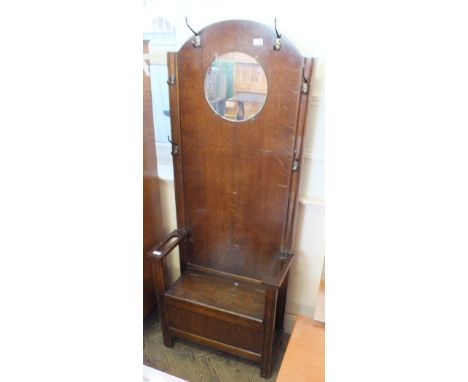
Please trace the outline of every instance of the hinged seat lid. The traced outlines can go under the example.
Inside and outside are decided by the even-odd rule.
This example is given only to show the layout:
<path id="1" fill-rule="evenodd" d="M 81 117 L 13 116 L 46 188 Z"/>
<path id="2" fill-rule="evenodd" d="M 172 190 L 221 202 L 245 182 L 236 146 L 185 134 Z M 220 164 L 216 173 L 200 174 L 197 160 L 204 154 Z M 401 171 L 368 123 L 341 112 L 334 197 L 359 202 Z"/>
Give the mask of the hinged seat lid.
<path id="1" fill-rule="evenodd" d="M 193 270 L 188 270 L 182 274 L 166 294 L 167 296 L 187 302 L 236 315 L 259 322 L 263 321 L 265 298 L 265 290 L 263 286 L 248 283 Z"/>

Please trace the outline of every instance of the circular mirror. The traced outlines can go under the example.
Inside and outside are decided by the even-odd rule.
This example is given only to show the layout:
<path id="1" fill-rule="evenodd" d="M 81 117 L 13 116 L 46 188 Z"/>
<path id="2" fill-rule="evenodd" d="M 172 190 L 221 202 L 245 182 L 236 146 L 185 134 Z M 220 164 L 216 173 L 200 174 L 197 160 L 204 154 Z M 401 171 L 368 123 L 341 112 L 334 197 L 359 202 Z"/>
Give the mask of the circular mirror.
<path id="1" fill-rule="evenodd" d="M 230 52 L 216 57 L 210 65 L 205 76 L 204 87 L 205 95 L 210 106 L 216 114 L 230 121 L 244 121 L 252 118 L 261 111 L 265 103 L 267 95 L 267 79 L 264 70 L 255 58 L 244 53 L 240 52 Z"/>

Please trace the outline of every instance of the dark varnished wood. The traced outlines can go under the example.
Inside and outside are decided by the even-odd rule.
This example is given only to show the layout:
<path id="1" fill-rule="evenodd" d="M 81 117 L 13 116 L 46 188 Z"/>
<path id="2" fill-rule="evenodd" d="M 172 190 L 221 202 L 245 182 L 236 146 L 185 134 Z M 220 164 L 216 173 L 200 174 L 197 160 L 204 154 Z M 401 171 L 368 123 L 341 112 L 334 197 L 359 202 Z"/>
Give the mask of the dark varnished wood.
<path id="1" fill-rule="evenodd" d="M 265 276 L 261 280 L 262 284 L 276 287 L 277 288 L 284 284 L 284 280 L 286 279 L 294 258 L 294 255 L 289 253 L 280 253 L 272 259 L 269 270 Z"/>
<path id="2" fill-rule="evenodd" d="M 162 258 L 166 256 L 177 246 L 188 237 L 188 232 L 178 229 L 176 229 L 169 234 L 163 241 L 154 247 L 150 248 L 148 255 L 150 256 L 154 256 L 158 258 Z"/>
<path id="3" fill-rule="evenodd" d="M 152 100 L 150 78 L 143 72 L 143 254 L 147 251 L 149 247 L 153 245 L 162 238 L 162 217 L 160 200 L 159 183 L 157 172 L 157 166 L 155 148 L 155 140 L 152 111 Z M 143 256 L 143 315 L 145 316 L 156 306 L 156 296 L 153 284 L 153 276 L 150 259 L 146 256 Z M 143 53 L 148 53 L 148 41 L 144 41 L 143 48 Z"/>
<path id="4" fill-rule="evenodd" d="M 154 286 L 156 291 L 156 295 L 159 309 L 164 342 L 165 346 L 169 347 L 173 347 L 173 339 L 170 333 L 166 301 L 164 294 L 168 288 L 167 281 L 167 267 L 164 258 L 160 259 L 153 259 L 152 264 L 153 269 L 154 281 Z"/>
<path id="5" fill-rule="evenodd" d="M 281 287 L 278 291 L 278 297 L 276 310 L 276 314 L 275 331 L 280 332 L 283 330 L 284 324 L 284 315 L 286 303 L 287 292 L 288 278 L 289 274 L 288 274 Z"/>
<path id="6" fill-rule="evenodd" d="M 284 38 L 282 50 L 275 52 L 272 48 L 275 34 L 270 28 L 257 23 L 245 21 L 233 21 L 214 24 L 200 31 L 204 48 L 194 49 L 189 40 L 177 54 L 180 129 L 181 135 L 183 171 L 176 173 L 176 178 L 182 176 L 184 184 L 185 226 L 190 232 L 193 249 L 189 262 L 231 273 L 259 279 L 268 274 L 273 259 L 278 252 L 290 250 L 282 247 L 282 238 L 287 220 L 291 171 L 295 147 L 295 135 L 297 128 L 297 114 L 301 92 L 303 58 L 295 48 Z M 268 99 L 263 109 L 254 119 L 238 123 L 222 119 L 212 111 L 204 96 L 204 84 L 205 72 L 215 56 L 231 51 L 240 51 L 257 57 L 266 74 L 268 82 Z M 253 47 L 252 38 L 264 38 L 264 46 Z"/>
<path id="7" fill-rule="evenodd" d="M 165 299 L 166 304 L 180 308 L 188 312 L 192 312 L 199 313 L 203 315 L 213 317 L 220 320 L 261 331 L 263 327 L 263 322 L 253 318 L 236 314 L 231 311 L 217 309 L 203 304 L 199 304 L 197 300 L 184 300 L 166 294 Z"/>
<path id="8" fill-rule="evenodd" d="M 181 275 L 181 276 L 170 289 L 167 293 L 167 296 L 187 301 L 193 301 L 197 304 L 206 306 L 216 310 L 227 312 L 260 322 L 263 321 L 265 298 L 265 288 L 259 285 L 252 284 L 193 270 L 189 270 Z"/>
<path id="9" fill-rule="evenodd" d="M 169 347 L 173 347 L 173 338 L 169 330 L 169 323 L 167 307 L 167 302 L 165 296 L 166 293 L 169 288 L 167 264 L 166 261 L 166 256 L 177 246 L 187 239 L 188 233 L 182 230 L 174 230 L 160 243 L 150 249 L 146 253 L 146 257 L 152 260 L 152 266 L 154 278 L 154 287 L 160 312 L 164 344 Z M 154 255 L 154 251 L 160 251 L 160 255 Z M 175 237 L 175 241 L 171 242 Z"/>
<path id="10" fill-rule="evenodd" d="M 229 278 L 235 280 L 240 281 L 247 282 L 251 284 L 257 284 L 259 285 L 263 283 L 259 280 L 243 276 L 241 276 L 213 269 L 205 267 L 195 264 L 189 264 L 188 270 L 189 269 L 207 273 Z"/>
<path id="11" fill-rule="evenodd" d="M 199 336 L 192 333 L 177 329 L 171 328 L 172 332 L 177 336 L 191 341 L 202 345 L 206 345 L 218 350 L 224 351 L 224 352 L 243 357 L 251 360 L 256 362 L 260 362 L 261 356 L 259 353 L 252 352 L 241 348 L 229 345 L 225 343 L 210 339 L 203 336 Z"/>
<path id="12" fill-rule="evenodd" d="M 298 197 L 300 186 L 300 171 L 291 172 L 290 185 L 290 199 L 288 205 L 288 212 L 283 239 L 283 243 L 282 247 L 288 250 L 291 250 L 294 237 L 294 231 L 297 215 L 295 212 L 298 205 Z M 308 99 L 308 93 L 301 96 L 297 116 L 297 131 L 295 141 L 295 156 L 299 161 L 299 166 L 302 167 L 304 153 L 303 148 L 305 137 L 305 129 L 307 113 Z M 304 58 L 304 74 L 309 84 L 311 83 L 313 67 L 313 60 L 309 58 Z"/>
<path id="13" fill-rule="evenodd" d="M 262 350 L 262 341 L 263 335 L 262 330 L 260 330 L 224 320 L 219 317 L 215 317 L 211 315 L 207 315 L 191 309 L 189 310 L 182 309 L 169 303 L 168 310 L 170 324 L 170 328 L 174 328 L 219 342 L 223 343 L 231 347 L 235 347 L 241 349 L 260 354 Z"/>
<path id="14" fill-rule="evenodd" d="M 268 287 L 266 290 L 266 294 L 264 310 L 264 316 L 265 320 L 263 330 L 264 330 L 263 337 L 263 344 L 261 362 L 260 369 L 261 367 L 261 377 L 267 378 L 271 373 L 274 338 L 276 313 L 276 306 L 278 294 L 278 289 L 274 287 Z"/>
<path id="15" fill-rule="evenodd" d="M 302 57 L 284 36 L 280 52 L 272 49 L 276 35 L 272 28 L 254 22 L 234 20 L 214 24 L 200 31 L 202 48 L 194 48 L 189 39 L 178 53 L 168 53 L 168 77 L 176 79 L 169 87 L 171 111 L 172 140 L 177 144 L 178 152 L 173 155 L 178 229 L 188 234 L 167 244 L 159 257 L 150 255 L 157 277 L 163 279 L 155 283 L 161 310 L 164 342 L 171 346 L 173 337 L 177 336 L 260 362 L 261 376 L 268 377 L 271 373 L 275 352 L 278 348 L 283 328 L 289 270 L 294 257 L 291 252 L 303 149 L 303 143 L 308 97 L 301 89 L 304 74 L 310 85 L 313 61 Z M 256 57 L 266 74 L 268 83 L 268 96 L 262 111 L 252 119 L 240 122 L 226 120 L 216 115 L 205 98 L 204 89 L 205 72 L 215 57 L 231 51 L 238 51 Z M 180 248 L 181 276 L 172 286 L 167 285 L 165 273 L 165 257 L 177 244 Z M 252 40 L 263 38 L 263 46 L 254 46 Z M 294 159 L 299 161 L 299 171 L 292 171 Z"/>

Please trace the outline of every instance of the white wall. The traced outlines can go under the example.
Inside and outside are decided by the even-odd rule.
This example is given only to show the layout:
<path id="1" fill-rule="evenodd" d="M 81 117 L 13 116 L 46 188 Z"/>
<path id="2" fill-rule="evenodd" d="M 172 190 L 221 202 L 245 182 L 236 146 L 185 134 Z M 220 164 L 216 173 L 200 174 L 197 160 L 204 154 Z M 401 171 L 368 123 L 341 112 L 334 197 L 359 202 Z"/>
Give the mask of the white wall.
<path id="1" fill-rule="evenodd" d="M 174 183 L 172 180 L 160 179 L 160 195 L 162 208 L 162 212 L 164 228 L 164 231 L 167 235 L 177 227 L 177 223 L 175 203 L 175 198 Z M 167 260 L 169 275 L 169 280 L 171 283 L 175 281 L 180 274 L 179 252 L 177 247 L 168 255 Z"/>
<path id="2" fill-rule="evenodd" d="M 290 273 L 285 320 L 285 331 L 290 332 L 293 326 L 297 314 L 313 317 L 325 254 L 324 241 L 324 212 L 325 207 L 324 190 L 324 106 L 323 95 L 317 93 L 318 88 L 313 88 L 309 101 L 306 139 L 302 172 L 299 206 L 294 244 L 295 262 L 292 267 Z M 323 76 L 323 72 L 318 74 Z"/>
<path id="3" fill-rule="evenodd" d="M 294 244 L 296 260 L 291 270 L 286 308 L 285 327 L 286 331 L 290 331 L 298 314 L 309 316 L 313 316 L 325 253 L 324 248 L 324 164 L 324 63 L 320 35 L 324 29 L 320 22 L 320 3 L 315 6 L 316 11 L 312 16 L 300 11 L 302 2 L 298 1 L 279 2 L 273 1 L 267 3 L 239 0 L 234 7 L 224 6 L 219 1 L 203 0 L 198 1 L 178 0 L 169 3 L 161 0 L 148 1 L 145 16 L 145 24 L 150 25 L 152 17 L 163 16 L 178 28 L 176 39 L 179 48 L 192 35 L 185 24 L 184 16 L 188 16 L 189 22 L 194 29 L 200 29 L 212 23 L 228 19 L 247 19 L 273 26 L 275 15 L 278 19 L 277 23 L 279 32 L 288 37 L 304 56 L 316 58 L 314 78 L 309 99 L 309 110 L 300 195 L 300 207 L 298 211 L 298 221 Z M 168 169 L 160 167 L 169 164 L 164 159 L 159 161 L 159 154 L 166 149 L 161 147 L 158 154 L 160 172 L 162 176 L 161 187 L 161 195 L 164 219 L 166 223 L 165 230 L 169 232 L 176 227 L 175 203 L 173 183 L 167 175 Z M 171 255 L 169 266 L 172 277 L 176 276 L 178 272 L 177 256 Z"/>

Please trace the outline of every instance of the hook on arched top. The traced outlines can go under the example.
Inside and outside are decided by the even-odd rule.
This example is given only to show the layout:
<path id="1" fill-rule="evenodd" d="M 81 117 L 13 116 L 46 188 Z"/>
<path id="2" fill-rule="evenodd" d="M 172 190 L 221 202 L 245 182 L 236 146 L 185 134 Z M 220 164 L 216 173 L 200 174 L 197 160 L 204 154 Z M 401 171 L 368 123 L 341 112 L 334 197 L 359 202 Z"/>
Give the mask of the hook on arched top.
<path id="1" fill-rule="evenodd" d="M 197 32 L 189 25 L 188 20 L 186 15 L 185 20 L 187 25 L 190 30 L 191 30 L 195 37 L 194 38 L 192 41 L 192 44 L 194 48 L 200 48 L 201 46 L 201 39 L 198 32 Z"/>
<path id="2" fill-rule="evenodd" d="M 275 17 L 274 23 L 274 27 L 276 34 L 275 45 L 274 43 L 273 48 L 275 51 L 279 51 L 281 48 L 281 34 L 278 32 L 277 27 L 277 18 Z"/>
<path id="3" fill-rule="evenodd" d="M 302 68 L 302 75 L 303 79 L 301 87 L 301 93 L 303 94 L 307 94 L 309 90 L 309 82 L 305 74 L 305 63 Z"/>
<path id="4" fill-rule="evenodd" d="M 274 26 L 275 24 L 275 30 L 277 38 L 281 38 L 281 34 L 278 32 L 277 27 L 277 19 L 275 16 Z"/>

